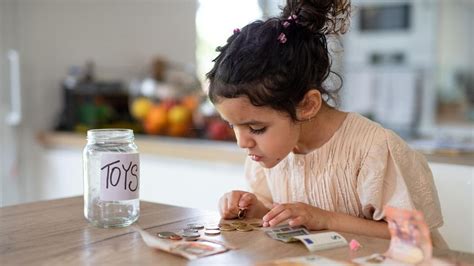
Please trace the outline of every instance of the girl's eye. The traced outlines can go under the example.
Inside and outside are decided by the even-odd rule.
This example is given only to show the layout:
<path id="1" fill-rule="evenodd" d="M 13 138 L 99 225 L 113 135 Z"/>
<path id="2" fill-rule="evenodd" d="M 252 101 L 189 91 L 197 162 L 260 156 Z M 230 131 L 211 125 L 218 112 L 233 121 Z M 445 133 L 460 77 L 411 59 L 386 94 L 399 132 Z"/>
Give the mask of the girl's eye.
<path id="1" fill-rule="evenodd" d="M 262 134 L 266 131 L 266 127 L 262 127 L 262 128 L 255 129 L 251 127 L 249 127 L 251 133 L 254 134 Z"/>

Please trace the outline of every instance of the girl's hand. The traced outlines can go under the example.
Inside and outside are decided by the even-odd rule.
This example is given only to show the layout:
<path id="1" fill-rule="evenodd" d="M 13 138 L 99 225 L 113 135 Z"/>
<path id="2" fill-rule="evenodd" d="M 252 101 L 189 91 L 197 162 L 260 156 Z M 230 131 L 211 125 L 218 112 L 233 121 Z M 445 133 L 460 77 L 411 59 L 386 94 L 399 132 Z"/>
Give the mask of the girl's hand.
<path id="1" fill-rule="evenodd" d="M 237 218 L 240 209 L 247 209 L 246 217 L 254 217 L 257 207 L 256 207 L 259 203 L 258 199 L 254 194 L 244 191 L 239 191 L 235 190 L 227 193 L 222 196 L 219 201 L 219 210 L 222 218 L 227 219 L 232 219 Z"/>
<path id="2" fill-rule="evenodd" d="M 289 225 L 293 227 L 296 226 L 303 225 L 310 230 L 321 230 L 328 229 L 328 224 L 331 217 L 331 212 L 327 211 L 321 209 L 307 204 L 301 203 L 288 203 L 284 204 L 274 204 L 274 206 L 263 218 L 263 227 L 270 227 L 275 226 L 284 221 L 288 220 Z"/>

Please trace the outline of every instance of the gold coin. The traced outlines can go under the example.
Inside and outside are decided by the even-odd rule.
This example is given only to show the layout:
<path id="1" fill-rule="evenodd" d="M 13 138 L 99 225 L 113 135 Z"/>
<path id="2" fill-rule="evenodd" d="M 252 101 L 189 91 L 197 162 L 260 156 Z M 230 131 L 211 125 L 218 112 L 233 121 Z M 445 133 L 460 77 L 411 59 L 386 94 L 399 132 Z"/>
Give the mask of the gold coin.
<path id="1" fill-rule="evenodd" d="M 240 226 L 236 228 L 237 231 L 246 232 L 252 231 L 254 229 L 250 226 L 246 225 L 247 226 Z"/>
<path id="2" fill-rule="evenodd" d="M 223 224 L 220 226 L 220 230 L 223 231 L 233 231 L 237 229 L 234 226 L 226 224 Z"/>
<path id="3" fill-rule="evenodd" d="M 232 221 L 231 225 L 236 226 L 246 226 L 247 224 L 248 223 L 237 221 L 233 222 Z"/>
<path id="4" fill-rule="evenodd" d="M 258 223 L 250 223 L 249 225 L 253 227 L 257 227 L 255 228 L 259 227 L 262 227 L 264 225 L 261 223 L 256 222 Z"/>

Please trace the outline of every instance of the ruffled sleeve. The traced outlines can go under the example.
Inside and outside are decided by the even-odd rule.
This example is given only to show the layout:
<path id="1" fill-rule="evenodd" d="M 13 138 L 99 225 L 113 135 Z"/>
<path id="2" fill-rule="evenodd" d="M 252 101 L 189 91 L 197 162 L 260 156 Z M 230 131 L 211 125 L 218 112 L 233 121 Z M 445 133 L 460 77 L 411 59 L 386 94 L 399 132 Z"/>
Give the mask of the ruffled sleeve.
<path id="1" fill-rule="evenodd" d="M 267 208 L 271 208 L 273 202 L 271 193 L 269 189 L 265 173 L 263 168 L 257 163 L 247 158 L 245 164 L 244 172 L 247 183 L 249 187 L 250 192 L 254 193 L 257 197 Z"/>
<path id="2" fill-rule="evenodd" d="M 368 219 L 379 220 L 385 219 L 385 215 L 382 208 L 387 205 L 399 208 L 410 209 L 416 209 L 422 211 L 429 228 L 432 229 L 442 226 L 443 222 L 438 196 L 434 183 L 432 174 L 428 166 L 426 159 L 420 154 L 409 147 L 401 138 L 391 131 L 381 128 L 374 134 L 373 141 L 361 166 L 357 179 L 357 190 L 362 208 L 363 216 Z"/>

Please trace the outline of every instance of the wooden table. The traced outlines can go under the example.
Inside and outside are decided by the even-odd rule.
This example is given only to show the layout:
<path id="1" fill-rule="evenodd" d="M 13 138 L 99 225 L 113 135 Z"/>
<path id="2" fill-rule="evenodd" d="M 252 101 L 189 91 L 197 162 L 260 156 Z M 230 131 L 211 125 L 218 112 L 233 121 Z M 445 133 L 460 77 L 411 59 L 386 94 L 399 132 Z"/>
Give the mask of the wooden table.
<path id="1" fill-rule="evenodd" d="M 0 208 L 0 265 L 126 265 L 236 265 L 248 265 L 258 262 L 287 257 L 311 255 L 301 243 L 286 244 L 269 238 L 260 229 L 249 232 L 224 232 L 215 238 L 237 247 L 238 249 L 192 261 L 170 254 L 152 249 L 145 245 L 139 234 L 131 228 L 101 229 L 88 224 L 83 215 L 83 197 L 76 197 L 56 200 L 38 202 Z M 219 223 L 218 213 L 147 202 L 141 202 L 141 215 L 137 225 L 153 234 L 166 230 L 177 231 L 183 228 L 189 223 Z M 351 255 L 347 247 L 318 252 L 314 254 L 342 260 L 387 251 L 389 240 L 346 234 L 342 234 L 349 240 L 355 238 L 363 245 L 362 249 Z M 434 253 L 439 257 L 455 259 L 470 263 L 474 263 L 474 255 L 448 250 L 441 250 Z"/>

